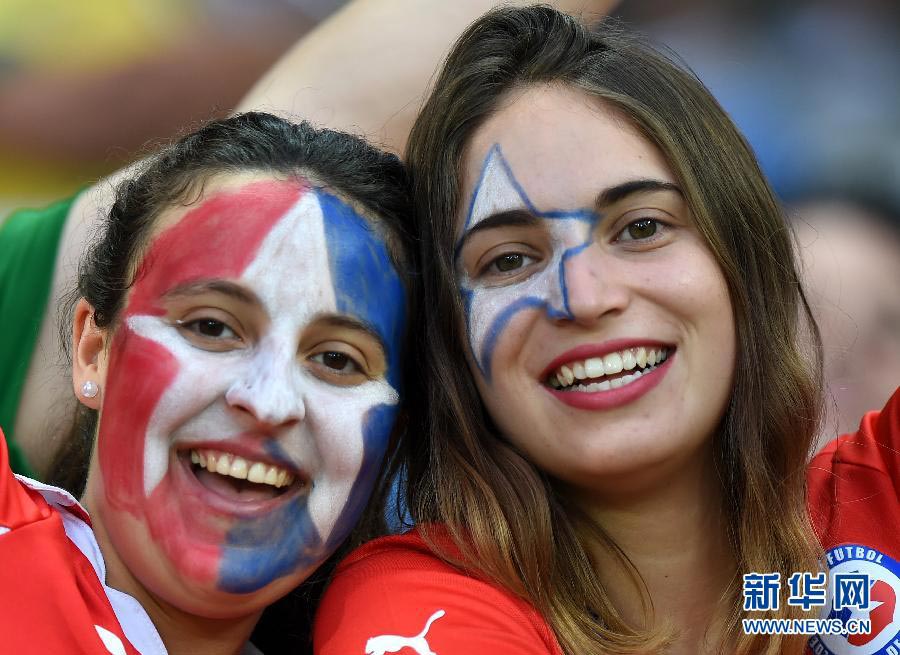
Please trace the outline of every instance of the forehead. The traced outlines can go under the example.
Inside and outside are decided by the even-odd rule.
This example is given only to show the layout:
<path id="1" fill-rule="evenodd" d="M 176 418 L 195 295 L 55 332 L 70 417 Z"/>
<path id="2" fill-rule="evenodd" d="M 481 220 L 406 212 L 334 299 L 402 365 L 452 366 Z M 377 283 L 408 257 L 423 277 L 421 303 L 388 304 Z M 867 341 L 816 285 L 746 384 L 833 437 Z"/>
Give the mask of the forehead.
<path id="1" fill-rule="evenodd" d="M 228 223 L 232 229 L 240 223 L 253 223 L 259 225 L 268 221 L 268 229 L 273 228 L 272 214 L 276 220 L 284 213 L 284 205 L 305 186 L 310 186 L 310 182 L 302 177 L 286 179 L 267 172 L 253 171 L 234 173 L 217 173 L 208 177 L 182 200 L 162 210 L 154 222 L 145 250 L 153 249 L 157 239 L 181 223 L 180 231 L 184 233 L 215 229 Z M 184 243 L 183 248 L 202 244 Z M 209 211 L 199 211 L 205 208 Z"/>
<path id="2" fill-rule="evenodd" d="M 590 206 L 601 189 L 635 179 L 653 179 L 675 183 L 675 179 L 661 152 L 637 131 L 622 114 L 609 105 L 578 90 L 562 85 L 530 86 L 512 93 L 502 101 L 500 107 L 476 132 L 466 151 L 463 174 L 465 198 L 469 197 L 480 181 L 485 158 L 493 146 L 499 145 L 517 181 L 537 208 L 567 210 Z"/>
<path id="3" fill-rule="evenodd" d="M 208 182 L 197 200 L 189 205 L 172 207 L 162 213 L 154 227 L 145 255 L 138 267 L 133 292 L 150 303 L 176 285 L 209 278 L 239 279 L 253 287 L 261 287 L 269 293 L 258 293 L 263 300 L 284 296 L 285 289 L 313 287 L 320 289 L 333 286 L 337 310 L 355 314 L 362 318 L 378 309 L 372 303 L 399 302 L 404 296 L 401 282 L 383 240 L 367 220 L 345 201 L 301 178 L 287 180 L 259 174 L 219 175 Z M 306 290 L 306 304 L 323 294 Z M 362 277 L 367 284 L 354 283 Z"/>

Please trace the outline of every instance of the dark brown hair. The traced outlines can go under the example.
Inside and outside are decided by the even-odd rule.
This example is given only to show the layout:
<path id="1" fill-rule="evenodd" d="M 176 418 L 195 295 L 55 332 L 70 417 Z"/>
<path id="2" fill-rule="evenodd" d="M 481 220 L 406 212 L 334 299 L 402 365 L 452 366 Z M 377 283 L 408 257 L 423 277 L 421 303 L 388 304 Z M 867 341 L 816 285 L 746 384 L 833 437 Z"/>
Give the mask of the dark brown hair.
<path id="1" fill-rule="evenodd" d="M 729 541 L 739 568 L 725 598 L 732 600 L 726 639 L 737 643 L 739 652 L 782 652 L 792 641 L 739 635 L 739 571 L 778 571 L 784 575 L 816 567 L 817 550 L 805 503 L 805 469 L 820 411 L 821 370 L 818 334 L 800 285 L 789 233 L 779 207 L 747 143 L 701 82 L 689 71 L 609 22 L 592 31 L 573 18 L 546 7 L 496 9 L 475 22 L 456 43 L 411 133 L 407 158 L 419 223 L 425 307 L 424 343 L 417 358 L 424 367 L 428 408 L 424 437 L 407 443 L 408 470 L 407 493 L 415 520 L 447 524 L 464 555 L 463 564 L 531 602 L 546 617 L 567 654 L 648 652 L 665 644 L 667 638 L 626 624 L 599 583 L 585 543 L 604 539 L 602 530 L 560 503 L 552 483 L 497 432 L 484 408 L 468 370 L 459 326 L 464 325 L 452 255 L 461 203 L 461 163 L 473 135 L 511 90 L 531 85 L 563 83 L 613 107 L 665 156 L 683 191 L 694 220 L 727 280 L 737 329 L 738 355 L 732 396 L 714 442 L 716 468 L 721 479 Z M 789 616 L 794 608 L 785 608 L 771 616 Z"/>

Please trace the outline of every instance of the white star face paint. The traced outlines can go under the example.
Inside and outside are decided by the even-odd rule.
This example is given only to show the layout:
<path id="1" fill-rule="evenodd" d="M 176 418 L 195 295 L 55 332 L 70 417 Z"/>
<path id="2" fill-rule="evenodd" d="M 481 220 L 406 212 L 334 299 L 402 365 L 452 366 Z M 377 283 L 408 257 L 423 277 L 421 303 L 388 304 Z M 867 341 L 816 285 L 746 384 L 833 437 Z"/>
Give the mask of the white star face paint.
<path id="1" fill-rule="evenodd" d="M 463 229 L 463 239 L 487 219 L 510 211 L 523 209 L 545 224 L 549 252 L 542 269 L 517 284 L 495 285 L 472 278 L 463 269 L 459 282 L 465 301 L 468 335 L 473 356 L 482 374 L 490 381 L 492 356 L 497 341 L 508 323 L 518 312 L 529 309 L 543 309 L 550 318 L 570 318 L 565 269 L 567 260 L 590 244 L 599 215 L 589 208 L 566 211 L 555 210 L 541 211 L 535 208 L 504 158 L 500 145 L 496 143 L 489 151 L 482 167 L 482 173 L 473 193 L 468 216 Z"/>
<path id="2" fill-rule="evenodd" d="M 341 541 L 358 518 L 379 469 L 399 401 L 398 359 L 404 325 L 404 290 L 383 243 L 352 208 L 328 192 L 295 182 L 264 180 L 242 185 L 224 178 L 222 191 L 205 197 L 156 236 L 140 268 L 112 346 L 98 438 L 99 461 L 104 483 L 100 515 L 121 557 L 144 585 L 178 606 L 236 594 L 259 594 L 263 606 L 308 575 Z M 206 470 L 194 460 L 211 456 L 225 469 Z M 366 288 L 355 283 L 359 276 L 366 278 Z"/>

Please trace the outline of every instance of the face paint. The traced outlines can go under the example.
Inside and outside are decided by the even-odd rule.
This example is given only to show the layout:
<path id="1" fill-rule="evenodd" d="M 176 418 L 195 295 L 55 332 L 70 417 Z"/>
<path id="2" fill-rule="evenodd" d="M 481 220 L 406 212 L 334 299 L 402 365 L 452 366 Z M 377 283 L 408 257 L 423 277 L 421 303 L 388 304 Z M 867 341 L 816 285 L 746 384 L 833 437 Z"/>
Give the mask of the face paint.
<path id="1" fill-rule="evenodd" d="M 494 144 L 483 161 L 481 173 L 472 195 L 466 220 L 457 247 L 458 256 L 464 236 L 487 217 L 510 210 L 524 208 L 531 214 L 546 222 L 552 247 L 552 254 L 543 270 L 518 283 L 501 286 L 489 286 L 472 279 L 464 270 L 460 276 L 459 282 L 466 315 L 467 331 L 472 355 L 482 374 L 489 383 L 491 376 L 491 365 L 494 348 L 504 329 L 518 313 L 528 309 L 544 310 L 550 319 L 571 318 L 566 287 L 566 262 L 591 244 L 596 226 L 601 218 L 598 213 L 590 209 L 540 211 L 533 205 L 525 191 L 516 179 L 498 144 Z"/>
<path id="2" fill-rule="evenodd" d="M 347 534 L 369 495 L 389 438 L 398 406 L 399 354 L 404 326 L 404 292 L 384 244 L 347 204 L 327 193 L 294 182 L 262 181 L 211 197 L 155 239 L 139 269 L 120 327 L 113 340 L 98 439 L 98 454 L 105 488 L 105 526 L 129 567 L 142 580 L 171 574 L 153 571 L 142 555 L 148 544 L 109 515 L 109 511 L 125 512 L 145 524 L 151 539 L 175 571 L 190 582 L 233 593 L 251 593 L 284 576 L 309 574 Z M 172 294 L 193 286 L 216 285 L 224 280 L 241 291 L 265 318 L 246 330 L 244 347 L 216 351 L 197 347 L 166 308 Z M 382 345 L 387 365 L 383 373 L 352 385 L 339 385 L 320 376 L 299 353 L 301 339 L 309 326 L 328 316 L 343 317 L 368 327 Z M 187 456 L 191 450 L 211 449 L 286 469 L 308 483 L 295 485 L 282 495 L 246 500 L 216 492 L 201 481 Z M 166 582 L 151 581 L 145 585 L 160 589 Z"/>

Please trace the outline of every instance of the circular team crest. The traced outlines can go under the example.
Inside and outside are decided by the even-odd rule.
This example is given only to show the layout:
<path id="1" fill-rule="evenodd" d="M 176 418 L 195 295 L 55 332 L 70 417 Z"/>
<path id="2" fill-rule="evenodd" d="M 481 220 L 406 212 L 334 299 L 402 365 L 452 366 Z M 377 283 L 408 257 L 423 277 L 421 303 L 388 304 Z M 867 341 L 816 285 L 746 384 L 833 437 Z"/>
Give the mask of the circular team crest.
<path id="1" fill-rule="evenodd" d="M 830 634 L 813 636 L 808 643 L 813 655 L 900 655 L 900 578 L 900 564 L 881 551 L 865 546 L 851 544 L 834 547 L 826 552 L 826 559 L 830 570 L 826 605 L 823 611 L 823 618 L 838 619 L 845 623 L 849 620 L 871 620 L 871 632 L 867 634 Z M 836 588 L 836 576 L 866 576 L 868 583 L 868 603 L 862 607 L 844 608 L 840 610 L 833 610 L 836 595 L 847 594 L 849 590 Z M 861 588 L 849 591 L 852 600 Z"/>

